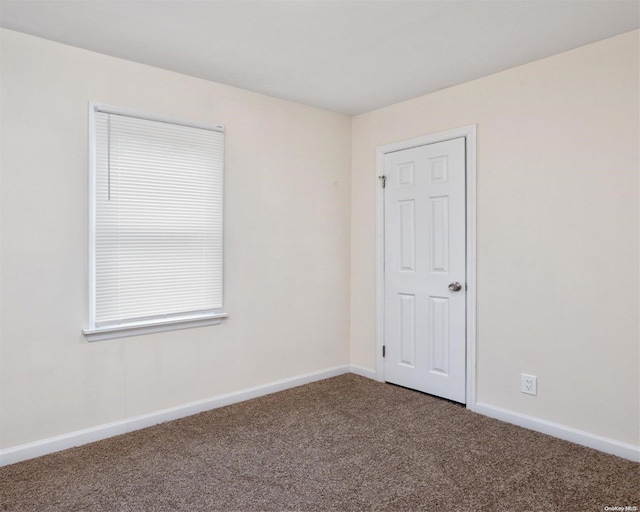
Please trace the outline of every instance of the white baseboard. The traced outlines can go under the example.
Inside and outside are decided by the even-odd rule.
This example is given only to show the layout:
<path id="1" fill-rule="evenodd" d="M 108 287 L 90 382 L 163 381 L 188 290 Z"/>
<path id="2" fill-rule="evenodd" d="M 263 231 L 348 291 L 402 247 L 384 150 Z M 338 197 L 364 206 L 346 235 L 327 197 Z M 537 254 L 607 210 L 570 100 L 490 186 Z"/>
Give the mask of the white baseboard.
<path id="1" fill-rule="evenodd" d="M 344 365 L 285 379 L 235 392 L 193 402 L 147 414 L 130 418 L 32 442 L 5 449 L 0 451 L 0 466 L 8 465 L 55 452 L 112 437 L 173 420 L 266 395 L 344 374 L 351 372 L 351 365 Z"/>
<path id="2" fill-rule="evenodd" d="M 151 413 L 122 420 L 0 450 L 0 466 L 7 465 L 108 438 L 147 427 L 277 392 L 348 373 L 352 373 L 374 380 L 378 380 L 376 372 L 356 365 L 343 365 L 285 379 L 235 392 L 197 401 Z M 634 461 L 640 462 L 640 447 L 537 418 L 483 403 L 476 403 L 474 408 L 475 412 L 549 435 Z"/>
<path id="3" fill-rule="evenodd" d="M 474 409 L 477 413 L 539 432 L 558 438 L 614 455 L 640 463 L 640 446 L 625 443 L 556 423 L 512 411 L 488 404 L 476 402 Z"/>
<path id="4" fill-rule="evenodd" d="M 371 370 L 357 365 L 352 365 L 349 366 L 351 373 L 367 378 L 374 380 L 378 380 L 377 374 L 375 370 Z"/>

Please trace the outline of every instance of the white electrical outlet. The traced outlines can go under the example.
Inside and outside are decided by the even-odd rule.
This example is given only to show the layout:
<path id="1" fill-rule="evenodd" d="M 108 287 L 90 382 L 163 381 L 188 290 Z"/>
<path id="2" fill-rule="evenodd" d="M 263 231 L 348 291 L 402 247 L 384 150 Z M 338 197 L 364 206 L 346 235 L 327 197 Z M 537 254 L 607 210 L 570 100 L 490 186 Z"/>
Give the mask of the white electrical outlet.
<path id="1" fill-rule="evenodd" d="M 521 374 L 522 380 L 521 385 L 521 389 L 522 393 L 530 394 L 533 395 L 537 395 L 537 377 L 532 375 L 525 374 Z"/>

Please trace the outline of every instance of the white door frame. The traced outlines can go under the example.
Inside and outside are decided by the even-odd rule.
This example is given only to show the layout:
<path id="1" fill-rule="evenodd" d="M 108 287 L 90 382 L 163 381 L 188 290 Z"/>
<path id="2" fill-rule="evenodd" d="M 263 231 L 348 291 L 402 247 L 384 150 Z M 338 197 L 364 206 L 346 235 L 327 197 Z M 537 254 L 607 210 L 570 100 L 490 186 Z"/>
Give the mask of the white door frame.
<path id="1" fill-rule="evenodd" d="M 466 278 L 467 282 L 466 309 L 466 408 L 474 411 L 476 402 L 475 390 L 476 378 L 476 125 L 469 125 L 443 132 L 384 145 L 377 148 L 376 178 L 384 174 L 384 156 L 389 153 L 463 137 L 465 138 L 466 184 Z M 384 192 L 380 183 L 376 188 L 376 359 L 376 376 L 379 381 L 384 381 L 384 363 L 382 353 L 384 330 Z"/>

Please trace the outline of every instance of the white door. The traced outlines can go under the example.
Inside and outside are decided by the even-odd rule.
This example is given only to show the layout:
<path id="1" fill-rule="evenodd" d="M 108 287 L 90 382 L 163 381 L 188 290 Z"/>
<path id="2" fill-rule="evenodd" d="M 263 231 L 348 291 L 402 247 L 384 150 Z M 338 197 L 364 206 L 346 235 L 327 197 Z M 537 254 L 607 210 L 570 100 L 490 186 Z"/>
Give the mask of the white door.
<path id="1" fill-rule="evenodd" d="M 384 192 L 384 295 L 384 380 L 389 382 L 459 402 L 465 403 L 466 349 L 466 312 L 465 153 L 465 138 L 450 140 L 386 154 L 384 158 L 385 187 Z"/>

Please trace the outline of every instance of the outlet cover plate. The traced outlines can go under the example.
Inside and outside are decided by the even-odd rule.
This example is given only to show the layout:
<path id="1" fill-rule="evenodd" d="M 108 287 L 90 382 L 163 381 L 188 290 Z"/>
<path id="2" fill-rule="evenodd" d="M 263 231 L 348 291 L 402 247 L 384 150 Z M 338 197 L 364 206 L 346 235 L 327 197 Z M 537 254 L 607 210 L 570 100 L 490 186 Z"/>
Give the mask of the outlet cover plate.
<path id="1" fill-rule="evenodd" d="M 522 393 L 530 394 L 533 395 L 537 395 L 537 377 L 532 375 L 526 374 L 522 374 L 521 389 Z"/>

